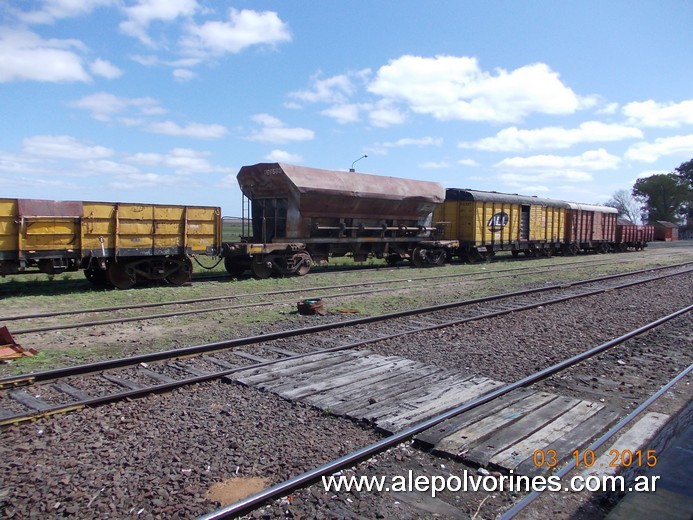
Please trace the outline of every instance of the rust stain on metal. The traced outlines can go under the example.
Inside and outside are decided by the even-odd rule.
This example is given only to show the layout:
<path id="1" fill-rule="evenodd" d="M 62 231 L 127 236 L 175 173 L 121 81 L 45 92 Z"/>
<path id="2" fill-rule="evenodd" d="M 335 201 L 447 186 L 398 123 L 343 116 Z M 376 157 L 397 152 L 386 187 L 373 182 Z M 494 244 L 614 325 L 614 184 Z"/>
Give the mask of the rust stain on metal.
<path id="1" fill-rule="evenodd" d="M 325 310 L 324 305 L 322 299 L 317 298 L 315 299 L 308 299 L 298 302 L 297 307 L 298 313 L 302 315 L 326 315 L 327 311 Z"/>
<path id="2" fill-rule="evenodd" d="M 0 361 L 4 361 L 19 358 L 25 356 L 33 356 L 38 353 L 35 349 L 31 348 L 26 349 L 18 345 L 5 325 L 4 327 L 0 327 Z"/>
<path id="3" fill-rule="evenodd" d="M 267 198 L 290 198 L 296 200 L 301 214 L 305 217 L 331 217 L 335 215 L 347 215 L 351 218 L 419 219 L 431 212 L 433 208 L 444 200 L 445 191 L 442 185 L 434 182 L 381 176 L 361 173 L 334 171 L 277 163 L 263 163 L 242 167 L 237 177 L 242 192 L 252 200 Z"/>

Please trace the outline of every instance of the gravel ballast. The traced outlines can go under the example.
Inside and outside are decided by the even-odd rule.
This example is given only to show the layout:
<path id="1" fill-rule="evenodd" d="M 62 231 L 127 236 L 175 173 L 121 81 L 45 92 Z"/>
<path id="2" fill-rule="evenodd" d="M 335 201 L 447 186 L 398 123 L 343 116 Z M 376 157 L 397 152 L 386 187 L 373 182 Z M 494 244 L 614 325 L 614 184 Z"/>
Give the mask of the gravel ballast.
<path id="1" fill-rule="evenodd" d="M 0 516 L 10 518 L 192 518 L 219 507 L 219 502 L 206 497 L 214 485 L 234 480 L 236 488 L 246 479 L 261 479 L 269 486 L 381 438 L 376 433 L 344 419 L 249 388 L 214 382 L 167 394 L 77 412 L 3 430 L 0 451 Z M 649 284 L 422 334 L 411 340 L 382 342 L 369 348 L 380 354 L 395 355 L 509 382 L 638 327 L 691 303 L 693 277 L 686 275 Z M 606 393 L 610 376 L 618 371 L 634 375 L 625 392 L 613 395 L 613 404 L 628 411 L 667 379 L 690 363 L 690 316 L 685 316 L 672 325 L 674 333 L 654 342 L 637 340 L 581 364 L 573 378 L 554 378 L 542 384 L 550 391 L 591 398 Z M 420 518 L 423 511 L 391 496 L 372 493 L 331 497 L 315 487 L 294 496 L 287 504 L 278 503 L 252 516 L 282 517 L 288 514 L 305 518 L 327 518 L 337 516 Z M 406 469 L 456 473 L 477 470 L 453 461 L 444 461 L 405 444 L 378 458 L 361 466 L 374 474 L 393 474 Z M 515 499 L 508 495 L 490 495 L 468 494 L 441 497 L 469 515 L 488 519 Z M 583 379 L 597 378 L 587 387 Z"/>

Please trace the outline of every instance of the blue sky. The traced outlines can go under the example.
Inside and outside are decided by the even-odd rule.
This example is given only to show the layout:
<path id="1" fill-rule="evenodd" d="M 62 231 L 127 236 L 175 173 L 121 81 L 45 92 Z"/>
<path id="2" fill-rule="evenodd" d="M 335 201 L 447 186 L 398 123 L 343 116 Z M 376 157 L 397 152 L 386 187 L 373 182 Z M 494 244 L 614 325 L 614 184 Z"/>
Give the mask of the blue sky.
<path id="1" fill-rule="evenodd" d="M 595 203 L 605 202 L 616 190 L 630 189 L 637 178 L 670 171 L 693 156 L 693 50 L 690 35 L 693 6 L 691 0 L 565 1 L 366 1 L 57 0 L 26 1 L 0 0 L 0 197 L 222 205 L 224 215 L 240 216 L 241 195 L 234 177 L 242 165 L 276 161 L 346 171 L 355 159 L 358 172 L 437 181 L 445 186 L 490 190 Z"/>

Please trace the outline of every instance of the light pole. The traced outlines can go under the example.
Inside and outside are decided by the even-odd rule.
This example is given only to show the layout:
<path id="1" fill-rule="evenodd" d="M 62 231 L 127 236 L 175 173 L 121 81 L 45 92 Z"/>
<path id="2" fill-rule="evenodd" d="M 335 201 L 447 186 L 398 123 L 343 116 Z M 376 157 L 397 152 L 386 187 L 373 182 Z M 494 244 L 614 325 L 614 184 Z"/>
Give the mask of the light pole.
<path id="1" fill-rule="evenodd" d="M 349 171 L 351 172 L 355 172 L 354 165 L 355 163 L 364 158 L 365 158 L 369 157 L 366 155 L 364 155 L 353 161 L 351 167 Z"/>

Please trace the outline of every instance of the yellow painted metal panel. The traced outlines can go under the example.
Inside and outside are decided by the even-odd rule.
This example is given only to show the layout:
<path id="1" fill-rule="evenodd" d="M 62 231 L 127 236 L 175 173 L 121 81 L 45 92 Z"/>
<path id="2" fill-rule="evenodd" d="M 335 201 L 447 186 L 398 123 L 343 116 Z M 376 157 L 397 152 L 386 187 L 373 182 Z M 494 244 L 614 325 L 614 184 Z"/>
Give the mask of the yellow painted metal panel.
<path id="1" fill-rule="evenodd" d="M 520 205 L 497 201 L 476 201 L 463 204 L 474 204 L 474 232 L 471 239 L 475 245 L 481 245 L 498 247 L 505 246 L 519 238 L 519 221 L 521 213 Z"/>
<path id="2" fill-rule="evenodd" d="M 101 237 L 104 241 L 104 248 L 108 250 L 138 249 L 144 254 L 158 254 L 158 250 L 174 250 L 181 253 L 186 249 L 196 253 L 203 253 L 209 248 L 221 244 L 221 234 L 220 207 L 196 207 L 136 204 L 124 203 L 85 203 L 83 226 L 85 249 L 97 250 L 101 249 Z"/>
<path id="3" fill-rule="evenodd" d="M 80 248 L 79 235 L 79 218 L 43 217 L 33 217 L 24 219 L 22 227 L 20 231 L 22 235 L 22 249 L 26 250 L 35 251 L 76 250 Z"/>
<path id="4" fill-rule="evenodd" d="M 18 246 L 17 238 L 18 226 L 16 222 L 17 216 L 17 199 L 0 199 L 0 251 L 16 251 Z"/>
<path id="5" fill-rule="evenodd" d="M 82 242 L 84 252 L 95 251 L 96 256 L 103 256 L 102 251 L 114 248 L 115 244 L 115 205 L 111 203 L 85 202 L 83 207 L 84 211 L 82 222 Z"/>

